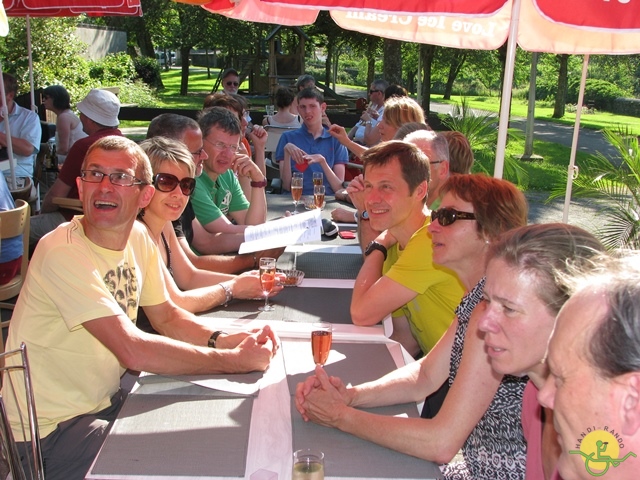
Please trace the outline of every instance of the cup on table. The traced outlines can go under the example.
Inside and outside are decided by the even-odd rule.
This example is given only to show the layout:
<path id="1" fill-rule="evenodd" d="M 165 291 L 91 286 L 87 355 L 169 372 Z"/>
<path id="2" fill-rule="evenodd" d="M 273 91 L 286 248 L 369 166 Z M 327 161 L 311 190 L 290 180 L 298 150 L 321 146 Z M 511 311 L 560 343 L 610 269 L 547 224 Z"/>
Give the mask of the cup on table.
<path id="1" fill-rule="evenodd" d="M 293 459 L 292 480 L 324 480 L 324 453 L 316 449 L 301 449 L 303 450 L 298 450 L 293 453 Z"/>
<path id="2" fill-rule="evenodd" d="M 313 184 L 314 186 L 319 185 L 323 185 L 323 172 L 313 172 Z"/>
<path id="3" fill-rule="evenodd" d="M 265 106 L 266 114 L 269 116 L 273 116 L 275 111 L 275 106 L 273 105 L 267 105 Z"/>
<path id="4" fill-rule="evenodd" d="M 316 365 L 324 366 L 328 358 L 331 349 L 332 339 L 332 325 L 327 322 L 312 323 L 311 341 L 313 358 Z"/>
<path id="5" fill-rule="evenodd" d="M 316 208 L 322 209 L 324 205 L 325 195 L 325 186 L 323 185 L 314 185 L 314 201 Z"/>

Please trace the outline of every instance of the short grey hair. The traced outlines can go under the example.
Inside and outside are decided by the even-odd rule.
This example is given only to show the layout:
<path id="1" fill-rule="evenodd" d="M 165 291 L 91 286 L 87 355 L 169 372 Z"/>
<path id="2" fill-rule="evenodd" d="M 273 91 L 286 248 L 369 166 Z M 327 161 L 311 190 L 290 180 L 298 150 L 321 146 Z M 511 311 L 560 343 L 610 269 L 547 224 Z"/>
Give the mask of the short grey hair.
<path id="1" fill-rule="evenodd" d="M 621 251 L 614 255 L 600 257 L 597 268 L 569 279 L 570 288 L 574 295 L 595 290 L 604 294 L 607 304 L 607 311 L 602 319 L 593 319 L 596 324 L 591 330 L 591 336 L 586 347 L 585 357 L 594 369 L 604 378 L 613 378 L 627 373 L 640 371 L 640 251 Z"/>

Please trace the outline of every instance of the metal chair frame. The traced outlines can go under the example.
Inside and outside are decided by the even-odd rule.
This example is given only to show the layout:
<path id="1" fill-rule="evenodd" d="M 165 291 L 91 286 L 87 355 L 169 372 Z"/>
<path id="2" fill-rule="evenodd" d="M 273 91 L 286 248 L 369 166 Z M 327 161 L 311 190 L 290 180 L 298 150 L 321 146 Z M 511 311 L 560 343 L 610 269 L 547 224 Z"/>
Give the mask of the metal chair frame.
<path id="1" fill-rule="evenodd" d="M 14 480 L 44 480 L 44 470 L 40 439 L 37 421 L 35 402 L 27 354 L 26 344 L 22 343 L 18 349 L 6 352 L 0 354 L 0 371 L 2 375 L 3 389 L 0 398 L 0 433 L 3 450 L 7 458 L 10 471 Z M 14 400 L 17 404 L 16 392 L 10 374 L 14 371 L 23 371 L 27 407 L 27 413 L 30 437 L 28 442 L 31 464 L 29 476 L 25 473 L 15 439 L 13 435 L 10 422 L 5 407 L 5 396 L 12 395 Z M 7 356 L 21 355 L 21 364 L 7 366 L 5 362 Z M 26 440 L 24 417 L 20 414 L 20 423 L 22 427 L 23 436 Z M 6 387 L 10 385 L 10 390 Z"/>

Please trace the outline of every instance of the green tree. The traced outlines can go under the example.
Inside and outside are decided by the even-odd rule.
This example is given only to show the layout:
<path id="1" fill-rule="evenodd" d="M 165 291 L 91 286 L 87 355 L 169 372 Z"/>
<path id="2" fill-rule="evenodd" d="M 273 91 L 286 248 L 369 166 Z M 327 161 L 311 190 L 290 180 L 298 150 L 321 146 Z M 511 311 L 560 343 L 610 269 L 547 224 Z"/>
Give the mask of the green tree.
<path id="1" fill-rule="evenodd" d="M 562 118 L 565 113 L 565 109 L 568 86 L 568 68 L 569 54 L 562 54 L 557 56 L 558 62 L 559 63 L 557 87 L 554 106 L 554 110 L 552 118 Z"/>
<path id="2" fill-rule="evenodd" d="M 80 41 L 74 33 L 80 18 L 73 17 L 69 18 L 31 18 L 31 37 L 34 77 L 34 87 L 41 88 L 57 83 L 68 86 L 73 97 L 73 86 L 77 84 L 81 85 L 89 82 L 87 63 L 80 55 L 86 51 L 87 45 Z M 20 94 L 29 91 L 29 70 L 27 54 L 27 42 L 26 23 L 25 18 L 9 18 L 9 36 L 0 39 L 0 54 L 3 60 L 3 67 L 4 71 L 14 74 L 20 83 Z"/>

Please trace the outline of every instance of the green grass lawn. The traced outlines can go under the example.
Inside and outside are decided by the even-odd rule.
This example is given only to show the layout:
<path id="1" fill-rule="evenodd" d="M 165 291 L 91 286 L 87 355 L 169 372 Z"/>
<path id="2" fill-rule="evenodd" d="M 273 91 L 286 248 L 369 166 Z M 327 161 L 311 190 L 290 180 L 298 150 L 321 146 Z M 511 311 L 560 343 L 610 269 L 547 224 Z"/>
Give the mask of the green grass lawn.
<path id="1" fill-rule="evenodd" d="M 620 115 L 607 112 L 596 111 L 595 113 L 583 113 L 581 116 L 581 126 L 598 130 L 602 130 L 606 128 L 614 129 L 622 125 L 627 127 L 636 133 L 640 132 L 640 118 Z M 553 107 L 547 105 L 547 102 L 536 102 L 536 106 L 534 115 L 536 119 L 567 125 L 575 125 L 576 114 L 567 111 L 562 119 L 552 119 Z M 483 96 L 475 97 L 465 97 L 470 107 L 495 113 L 499 112 L 500 104 L 500 98 Z M 513 99 L 511 107 L 511 116 L 526 117 L 527 113 L 528 104 L 526 100 Z M 432 95 L 432 101 L 450 104 L 460 104 L 463 97 L 459 96 L 452 96 L 451 100 L 443 100 L 436 95 Z"/>

